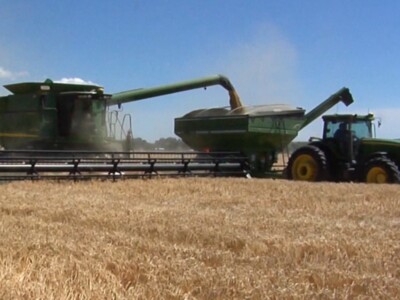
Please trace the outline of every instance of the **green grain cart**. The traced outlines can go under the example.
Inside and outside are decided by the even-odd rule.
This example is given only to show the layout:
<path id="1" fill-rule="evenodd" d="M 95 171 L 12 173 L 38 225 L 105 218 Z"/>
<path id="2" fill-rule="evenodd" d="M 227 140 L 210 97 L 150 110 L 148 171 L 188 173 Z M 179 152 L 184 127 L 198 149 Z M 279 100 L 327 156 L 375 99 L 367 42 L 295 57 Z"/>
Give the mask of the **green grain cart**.
<path id="1" fill-rule="evenodd" d="M 203 152 L 238 151 L 244 154 L 248 159 L 252 175 L 257 177 L 274 176 L 272 169 L 273 164 L 277 162 L 277 157 L 298 134 L 298 132 L 326 111 L 339 102 L 349 105 L 353 102 L 352 96 L 347 88 L 343 88 L 306 114 L 304 109 L 283 104 L 255 106 L 241 106 L 233 108 L 222 108 L 202 109 L 190 112 L 182 117 L 175 119 L 175 134 L 182 138 L 184 142 L 194 149 Z"/>

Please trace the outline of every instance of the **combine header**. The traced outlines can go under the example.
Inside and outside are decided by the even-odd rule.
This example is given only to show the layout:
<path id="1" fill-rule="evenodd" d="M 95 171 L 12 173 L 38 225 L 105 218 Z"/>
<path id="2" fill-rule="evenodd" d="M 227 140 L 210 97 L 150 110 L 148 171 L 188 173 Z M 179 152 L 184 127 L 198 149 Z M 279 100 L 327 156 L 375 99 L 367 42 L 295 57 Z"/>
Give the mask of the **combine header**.
<path id="1" fill-rule="evenodd" d="M 0 145 L 4 149 L 0 154 L 0 177 L 5 178 L 63 178 L 110 177 L 114 179 L 121 177 L 153 176 L 154 174 L 197 176 L 210 175 L 214 176 L 235 175 L 269 176 L 278 154 L 296 137 L 299 131 L 335 104 L 341 101 L 348 105 L 353 101 L 349 90 L 344 88 L 331 96 L 306 115 L 305 109 L 283 105 L 243 106 L 237 93 L 228 78 L 220 75 L 203 78 L 150 88 L 131 90 L 114 94 L 106 94 L 101 86 L 95 85 L 58 83 L 52 81 L 10 84 L 4 87 L 14 94 L 0 97 Z M 115 108 L 129 102 L 206 87 L 220 85 L 229 92 L 229 107 L 197 110 L 175 119 L 175 132 L 185 143 L 198 152 L 182 153 L 138 153 L 134 149 L 130 115 L 120 115 L 121 111 Z"/>
<path id="2" fill-rule="evenodd" d="M 131 178 L 150 178 L 164 176 L 194 176 L 198 177 L 205 176 L 247 176 L 246 158 L 237 153 L 218 153 L 222 156 L 217 159 L 192 152 L 181 153 L 169 152 L 156 153 L 142 152 L 106 152 L 84 151 L 77 152 L 67 151 L 5 151 L 0 159 L 0 180 L 18 180 L 29 179 L 33 180 L 44 179 L 59 179 L 79 180 L 96 178 L 113 180 Z"/>

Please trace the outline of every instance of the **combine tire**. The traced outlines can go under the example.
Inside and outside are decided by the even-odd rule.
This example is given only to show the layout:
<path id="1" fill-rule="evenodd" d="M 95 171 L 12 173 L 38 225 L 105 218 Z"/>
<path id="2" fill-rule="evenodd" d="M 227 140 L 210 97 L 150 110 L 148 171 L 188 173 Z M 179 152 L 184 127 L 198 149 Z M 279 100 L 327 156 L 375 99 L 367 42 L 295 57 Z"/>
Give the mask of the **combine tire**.
<path id="1" fill-rule="evenodd" d="M 292 154 L 289 160 L 287 170 L 287 178 L 293 180 L 308 181 L 312 182 L 319 181 L 325 181 L 329 179 L 328 165 L 325 153 L 320 149 L 318 147 L 309 145 L 298 149 Z"/>
<path id="2" fill-rule="evenodd" d="M 365 164 L 364 173 L 364 178 L 366 183 L 400 183 L 400 172 L 397 166 L 393 161 L 388 158 L 384 157 L 377 157 L 371 159 Z"/>

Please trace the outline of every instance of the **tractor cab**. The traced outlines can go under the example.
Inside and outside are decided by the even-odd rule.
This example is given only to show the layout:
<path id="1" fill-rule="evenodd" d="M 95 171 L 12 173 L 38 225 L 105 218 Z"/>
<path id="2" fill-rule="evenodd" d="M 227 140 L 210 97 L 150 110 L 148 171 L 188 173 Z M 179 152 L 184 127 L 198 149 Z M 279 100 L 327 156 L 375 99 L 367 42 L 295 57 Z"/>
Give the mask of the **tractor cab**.
<path id="1" fill-rule="evenodd" d="M 346 133 L 346 131 L 352 133 L 355 137 L 359 139 L 366 138 L 373 138 L 373 130 L 372 121 L 374 120 L 374 116 L 371 114 L 366 115 L 327 115 L 323 116 L 324 124 L 324 139 L 329 138 L 334 138 L 341 135 L 339 133 Z"/>
<path id="2" fill-rule="evenodd" d="M 333 148 L 335 148 L 339 155 L 347 161 L 353 161 L 357 155 L 360 140 L 366 138 L 373 138 L 374 134 L 372 121 L 374 120 L 374 116 L 371 114 L 366 115 L 327 115 L 323 116 L 324 124 L 323 139 L 325 142 L 332 143 Z"/>

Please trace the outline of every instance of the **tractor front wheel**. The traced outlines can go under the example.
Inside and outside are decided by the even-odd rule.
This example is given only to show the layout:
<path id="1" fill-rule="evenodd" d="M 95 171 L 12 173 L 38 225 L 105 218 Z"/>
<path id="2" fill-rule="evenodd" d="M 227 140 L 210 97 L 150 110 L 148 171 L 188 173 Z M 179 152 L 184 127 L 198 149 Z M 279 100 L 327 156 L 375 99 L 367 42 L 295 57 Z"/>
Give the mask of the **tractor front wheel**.
<path id="1" fill-rule="evenodd" d="M 400 183 L 400 172 L 397 166 L 393 161 L 388 158 L 384 157 L 377 157 L 371 159 L 365 164 L 364 173 L 364 178 L 366 183 Z"/>
<path id="2" fill-rule="evenodd" d="M 323 181 L 328 180 L 329 175 L 327 161 L 325 153 L 320 149 L 318 147 L 309 145 L 298 149 L 292 154 L 289 160 L 286 174 L 288 179 L 313 182 L 316 181 Z"/>

